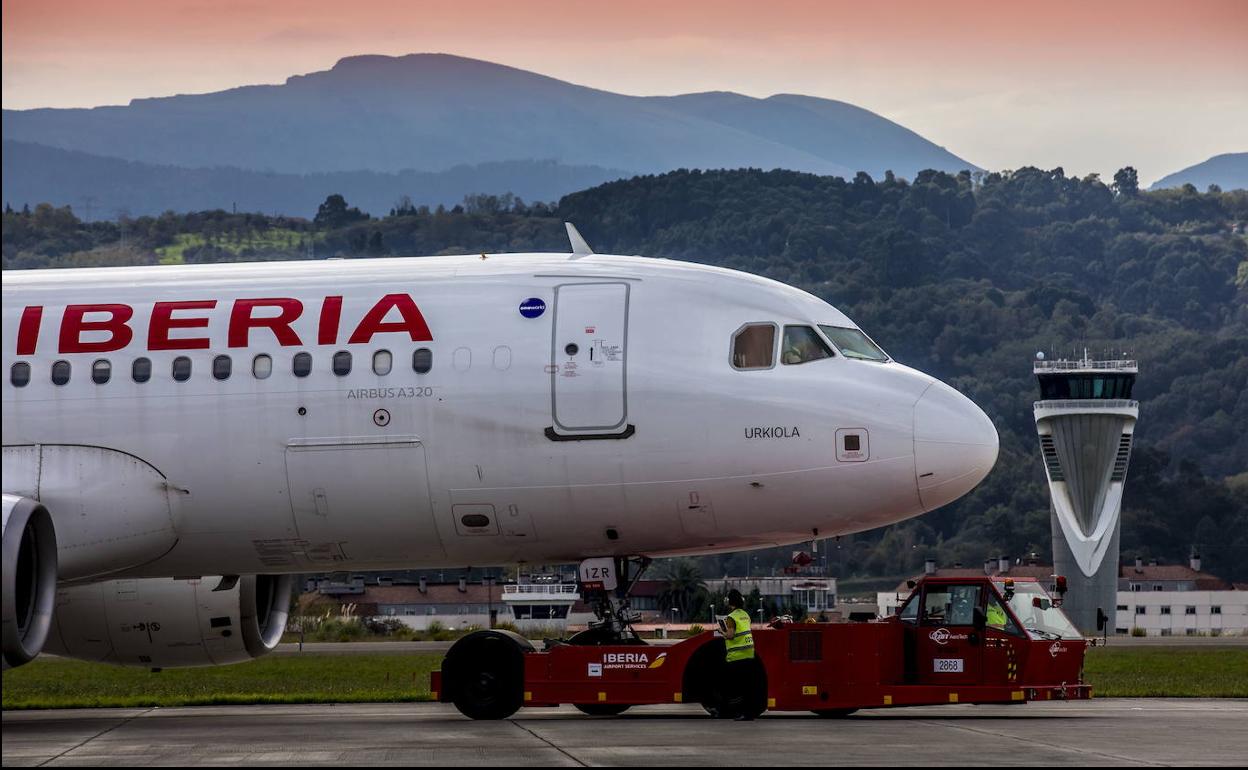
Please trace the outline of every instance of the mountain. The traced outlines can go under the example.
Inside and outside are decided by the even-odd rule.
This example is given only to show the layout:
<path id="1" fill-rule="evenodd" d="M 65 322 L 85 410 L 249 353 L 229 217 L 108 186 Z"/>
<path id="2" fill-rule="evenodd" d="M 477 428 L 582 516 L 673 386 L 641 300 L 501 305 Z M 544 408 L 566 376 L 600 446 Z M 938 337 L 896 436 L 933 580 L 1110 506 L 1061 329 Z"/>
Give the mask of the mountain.
<path id="1" fill-rule="evenodd" d="M 548 161 L 520 160 L 457 166 L 438 172 L 401 172 L 351 171 L 301 174 L 284 174 L 227 167 L 193 168 L 148 164 L 7 139 L 3 141 L 3 199 L 15 208 L 49 201 L 88 214 L 93 207 L 100 218 L 111 219 L 121 210 L 133 216 L 154 215 L 167 211 L 198 211 L 218 209 L 276 213 L 311 217 L 329 194 L 340 193 L 353 205 L 375 215 L 384 215 L 405 195 L 417 204 L 454 206 L 468 195 L 486 191 L 512 192 L 525 201 L 553 201 L 568 193 L 628 175 L 624 172 L 595 166 L 571 166 Z"/>
<path id="2" fill-rule="evenodd" d="M 1153 184 L 1149 189 L 1154 190 L 1179 187 L 1190 183 L 1203 192 L 1210 184 L 1215 184 L 1225 191 L 1236 189 L 1248 189 L 1248 152 L 1217 155 L 1201 163 L 1188 167 L 1164 177 Z"/>
<path id="3" fill-rule="evenodd" d="M 585 87 L 502 65 L 441 54 L 417 54 L 399 57 L 359 56 L 341 59 L 332 69 L 288 78 L 284 84 L 247 86 L 214 93 L 133 100 L 129 105 L 79 109 L 4 110 L 4 138 L 144 163 L 189 168 L 227 167 L 288 174 L 370 171 L 391 174 L 406 170 L 441 172 L 462 165 L 547 159 L 566 165 L 652 173 L 678 168 L 783 168 L 852 177 L 860 169 L 878 177 L 887 169 L 910 178 L 925 167 L 955 172 L 975 166 L 905 128 L 866 110 L 837 101 L 785 94 L 762 99 L 731 93 L 707 93 L 670 97 L 636 97 Z"/>

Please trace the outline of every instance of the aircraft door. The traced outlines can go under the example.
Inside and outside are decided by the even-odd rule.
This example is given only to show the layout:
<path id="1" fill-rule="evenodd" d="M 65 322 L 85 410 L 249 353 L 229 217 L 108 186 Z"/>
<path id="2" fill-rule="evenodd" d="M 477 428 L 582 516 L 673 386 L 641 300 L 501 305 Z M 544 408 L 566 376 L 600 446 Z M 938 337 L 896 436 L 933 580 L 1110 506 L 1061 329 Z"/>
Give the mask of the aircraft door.
<path id="1" fill-rule="evenodd" d="M 552 383 L 552 409 L 553 427 L 546 430 L 547 436 L 553 440 L 567 440 L 609 438 L 627 438 L 634 430 L 627 422 L 627 360 L 629 296 L 631 287 L 625 281 L 560 285 L 555 288 L 555 309 L 550 370 Z"/>

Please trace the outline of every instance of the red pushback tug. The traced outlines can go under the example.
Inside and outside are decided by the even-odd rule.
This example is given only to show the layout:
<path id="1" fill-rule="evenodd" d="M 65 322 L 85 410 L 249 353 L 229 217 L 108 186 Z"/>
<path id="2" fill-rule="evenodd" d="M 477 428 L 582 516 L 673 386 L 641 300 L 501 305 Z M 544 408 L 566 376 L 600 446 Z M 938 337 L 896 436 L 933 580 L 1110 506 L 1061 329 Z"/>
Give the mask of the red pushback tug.
<path id="1" fill-rule="evenodd" d="M 894 617 L 865 623 L 793 624 L 753 631 L 757 661 L 742 709 L 755 716 L 766 710 L 811 711 L 824 716 L 844 716 L 862 708 L 962 703 L 1020 703 L 1036 700 L 1091 698 L 1091 687 L 1083 683 L 1083 656 L 1088 645 L 1049 594 L 1035 579 L 922 578 Z M 552 642 L 540 653 L 522 636 L 504 631 L 480 631 L 460 639 L 448 652 L 441 671 L 432 673 L 432 689 L 436 700 L 454 703 L 463 714 L 476 719 L 506 719 L 522 706 L 551 706 L 570 703 L 589 715 L 612 715 L 639 704 L 699 703 L 713 714 L 721 713 L 724 642 L 709 631 L 670 646 L 649 645 L 632 636 L 619 643 L 601 643 L 604 636 L 591 634 L 584 642 Z M 1064 579 L 1057 578 L 1056 595 L 1064 593 Z"/>

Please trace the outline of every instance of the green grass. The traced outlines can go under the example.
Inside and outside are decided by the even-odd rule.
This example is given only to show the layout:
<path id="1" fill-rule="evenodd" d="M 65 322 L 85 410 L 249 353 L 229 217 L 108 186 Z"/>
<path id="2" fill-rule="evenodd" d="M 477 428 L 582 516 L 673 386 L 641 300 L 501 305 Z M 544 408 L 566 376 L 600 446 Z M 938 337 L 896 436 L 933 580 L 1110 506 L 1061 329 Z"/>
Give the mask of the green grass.
<path id="1" fill-rule="evenodd" d="M 286 228 L 271 228 L 266 230 L 253 232 L 249 236 L 245 235 L 236 241 L 228 233 L 214 240 L 214 245 L 237 255 L 248 248 L 260 251 L 269 250 L 295 249 L 304 235 L 317 239 L 317 234 L 305 233 Z M 208 240 L 200 233 L 180 233 L 175 235 L 173 244 L 155 249 L 161 264 L 181 264 L 185 262 L 184 255 L 187 249 L 204 245 Z"/>
<path id="2" fill-rule="evenodd" d="M 3 709 L 102 707 L 175 706 L 268 703 L 367 702 L 421 701 L 430 699 L 429 673 L 441 664 L 441 653 L 341 655 L 305 654 L 274 654 L 251 662 L 217 667 L 164 670 L 160 672 L 55 658 L 41 658 L 25 666 L 3 672 Z"/>
<path id="3" fill-rule="evenodd" d="M 334 655 L 305 653 L 273 655 L 243 664 L 210 668 L 170 669 L 160 672 L 45 657 L 3 674 L 3 709 L 170 706 L 271 703 L 388 702 L 430 700 L 429 673 L 441 665 L 441 653 Z M 1090 649 L 1084 671 L 1096 697 L 1248 697 L 1248 648 L 1112 648 Z"/>
<path id="4" fill-rule="evenodd" d="M 1085 659 L 1085 678 L 1093 685 L 1094 697 L 1248 697 L 1248 649 L 1240 647 L 1178 648 L 1131 648 L 1111 647 L 1090 649 Z"/>

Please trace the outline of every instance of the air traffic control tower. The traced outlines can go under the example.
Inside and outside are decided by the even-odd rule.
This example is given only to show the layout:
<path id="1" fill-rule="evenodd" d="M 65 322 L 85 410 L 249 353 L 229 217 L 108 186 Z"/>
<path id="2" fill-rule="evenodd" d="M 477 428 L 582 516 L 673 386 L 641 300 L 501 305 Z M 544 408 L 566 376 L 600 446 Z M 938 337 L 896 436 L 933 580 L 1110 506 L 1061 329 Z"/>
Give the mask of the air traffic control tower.
<path id="1" fill-rule="evenodd" d="M 1034 403 L 1034 416 L 1050 492 L 1054 566 L 1056 574 L 1066 576 L 1069 588 L 1063 608 L 1074 624 L 1085 634 L 1097 634 L 1097 608 L 1114 622 L 1118 578 L 1121 504 L 1133 436 L 1138 416 L 1138 401 L 1130 400 L 1139 365 L 1133 360 L 1090 361 L 1085 350 L 1081 360 L 1044 360 L 1043 354 L 1037 354 L 1033 370 L 1040 385 L 1040 400 Z"/>

